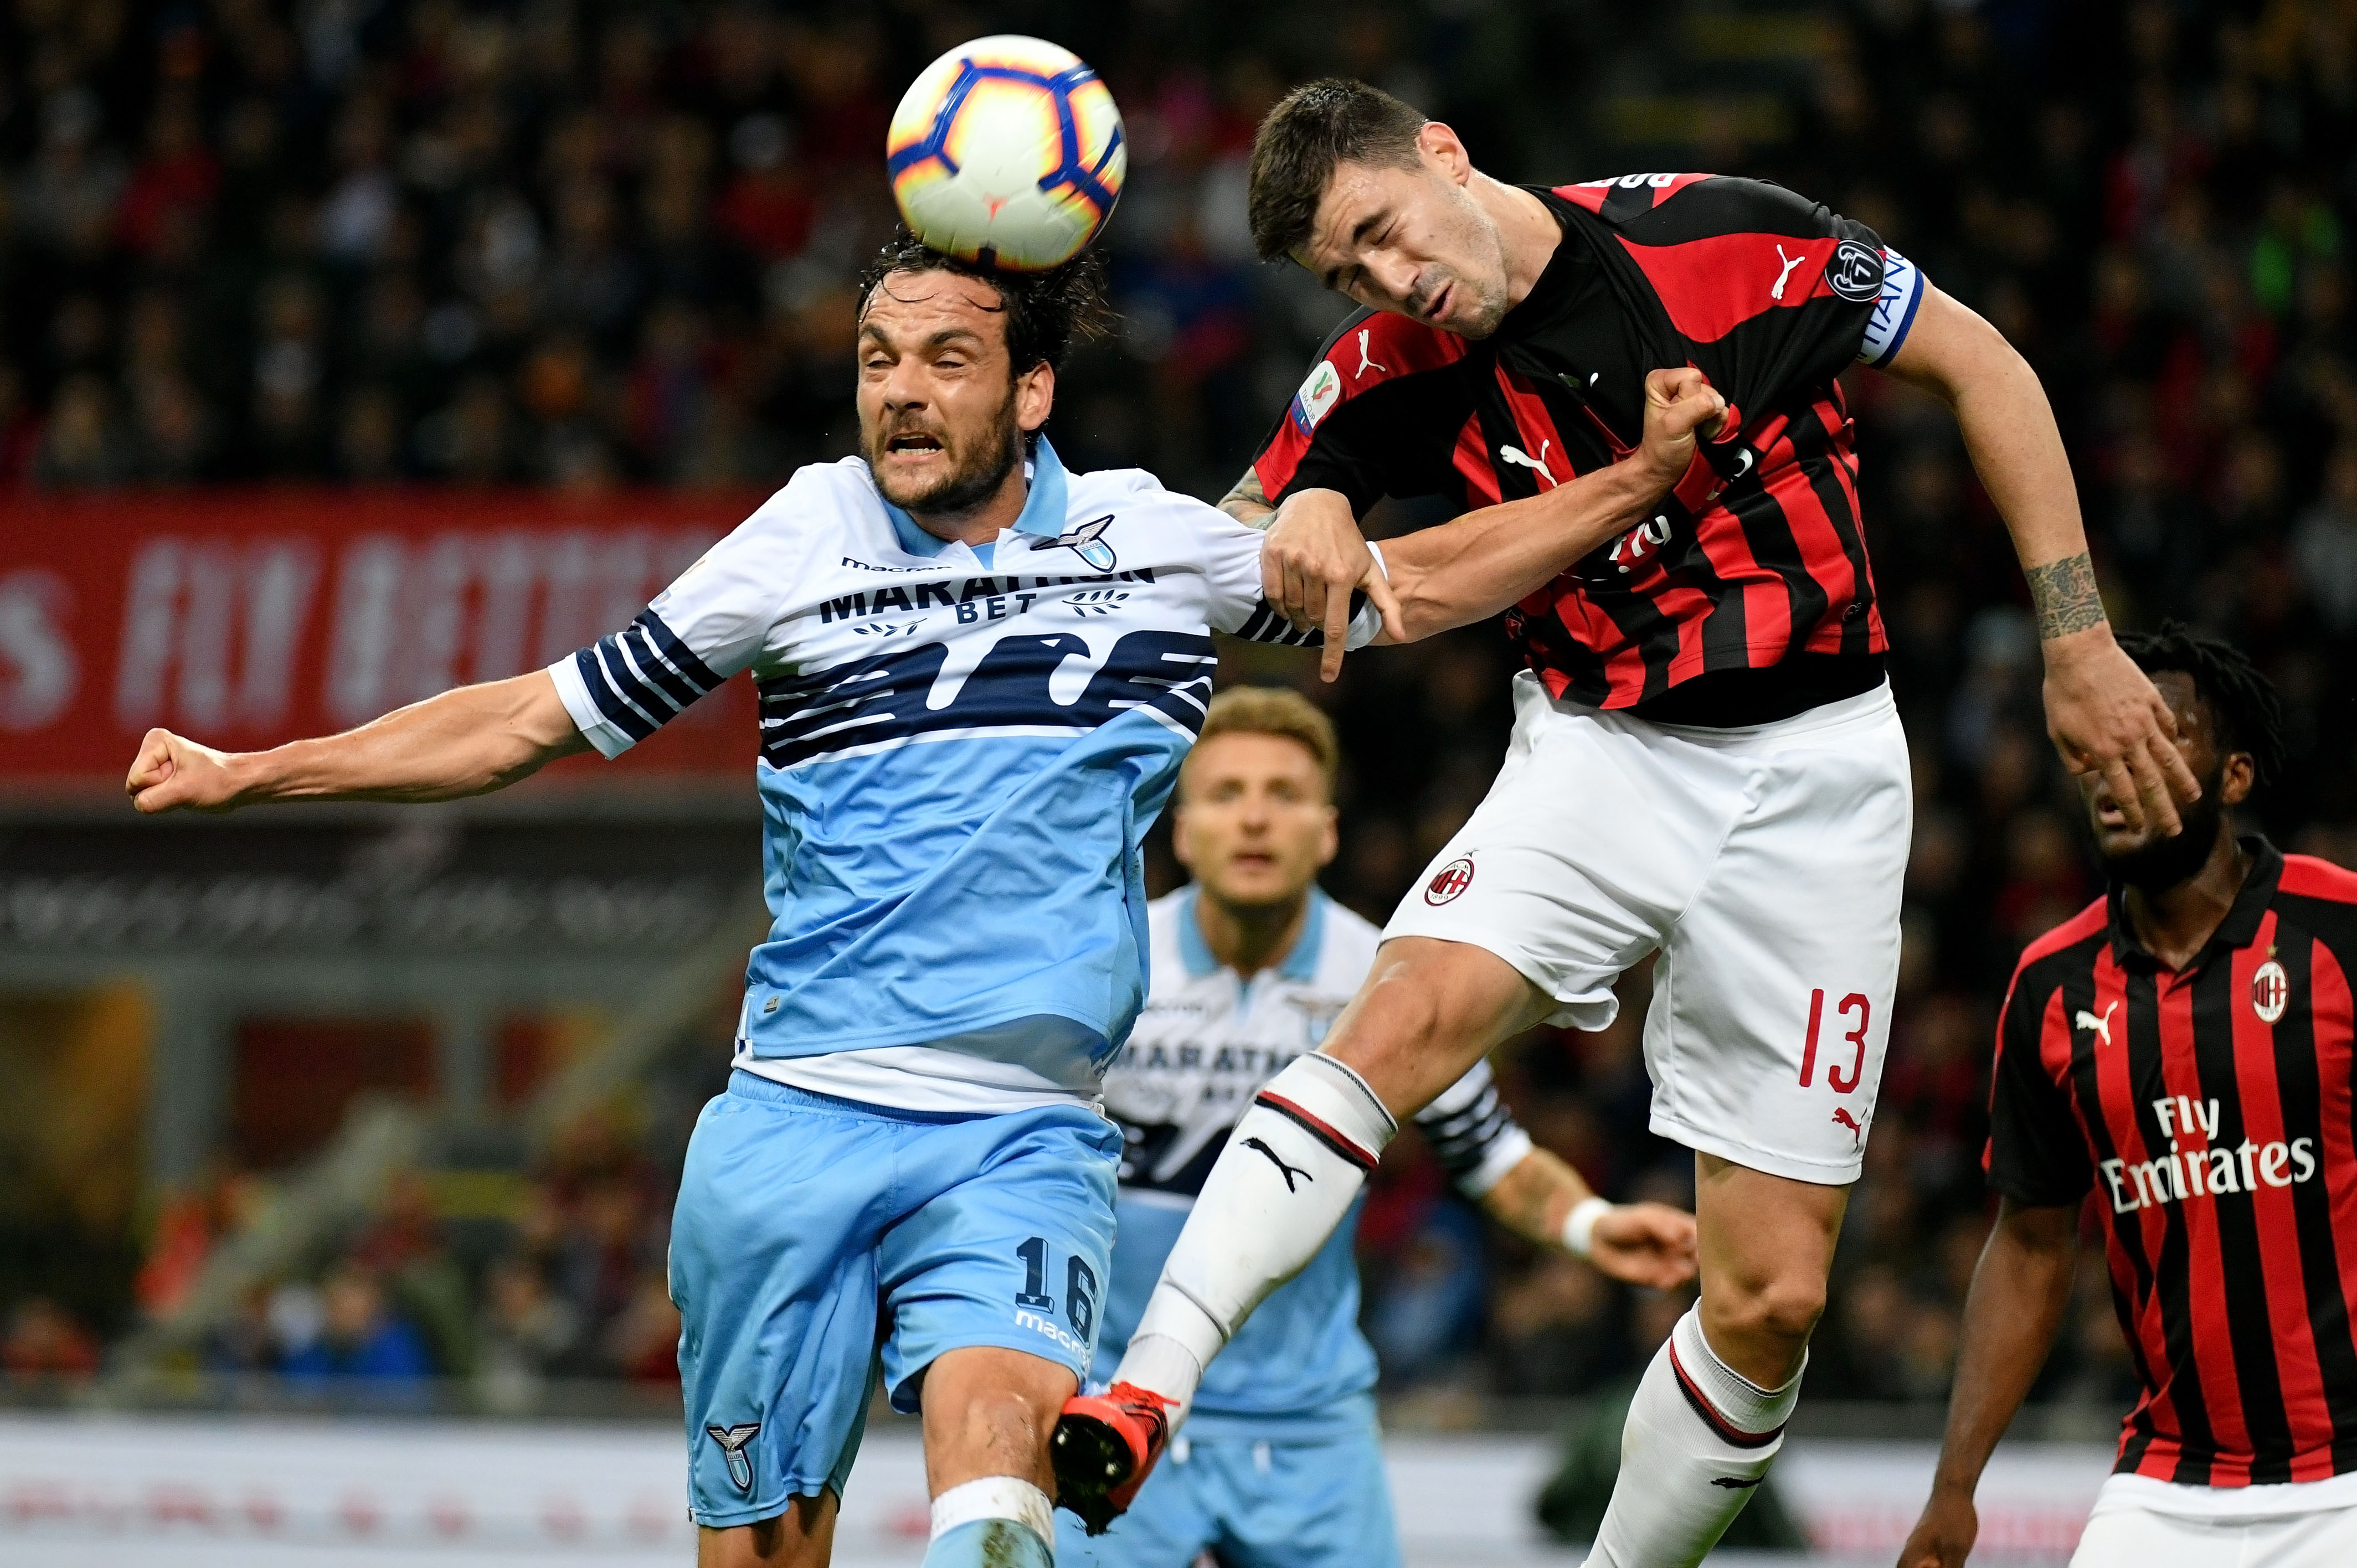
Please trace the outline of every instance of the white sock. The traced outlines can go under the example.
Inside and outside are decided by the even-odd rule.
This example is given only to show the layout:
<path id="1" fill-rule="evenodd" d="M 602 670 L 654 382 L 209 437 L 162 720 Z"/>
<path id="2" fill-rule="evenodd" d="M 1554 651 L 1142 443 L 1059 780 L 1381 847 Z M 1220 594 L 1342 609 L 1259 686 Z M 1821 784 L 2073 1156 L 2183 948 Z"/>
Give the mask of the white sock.
<path id="1" fill-rule="evenodd" d="M 1040 1563 L 1051 1562 L 1056 1532 L 1051 1501 L 1045 1491 L 1028 1480 L 1009 1476 L 984 1477 L 949 1488 L 932 1499 L 931 1507 L 931 1539 L 938 1545 L 966 1526 L 995 1521 L 1017 1525 L 1038 1540 L 1039 1553 L 1018 1549 L 1015 1561 L 1036 1556 Z M 960 1564 L 971 1549 L 979 1551 L 977 1541 L 963 1539 L 928 1552 L 928 1564 L 938 1556 Z M 1008 1545 L 1017 1543 L 1003 1543 L 998 1553 L 983 1552 L 978 1561 L 995 1563 L 1005 1557 Z"/>
<path id="2" fill-rule="evenodd" d="M 1647 1369 L 1626 1419 L 1620 1476 L 1586 1568 L 1693 1568 L 1711 1550 L 1767 1475 L 1797 1398 L 1801 1371 L 1774 1391 L 1759 1388 L 1727 1366 L 1703 1337 L 1697 1309 L 1688 1310 Z"/>
<path id="3" fill-rule="evenodd" d="M 1203 1368 L 1267 1294 L 1304 1268 L 1340 1224 L 1397 1127 L 1373 1091 L 1353 1070 L 1331 1057 L 1315 1054 L 1295 1059 L 1268 1081 L 1236 1126 L 1200 1191 L 1114 1377 L 1178 1402 L 1176 1425 L 1189 1405 Z"/>

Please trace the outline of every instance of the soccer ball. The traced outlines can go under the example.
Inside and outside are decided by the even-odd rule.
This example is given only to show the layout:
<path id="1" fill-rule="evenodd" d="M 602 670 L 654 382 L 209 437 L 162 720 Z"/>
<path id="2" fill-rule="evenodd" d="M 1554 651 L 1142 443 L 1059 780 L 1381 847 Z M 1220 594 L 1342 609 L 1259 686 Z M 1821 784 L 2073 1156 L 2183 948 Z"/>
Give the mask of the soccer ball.
<path id="1" fill-rule="evenodd" d="M 940 58 L 917 77 L 899 102 L 888 134 L 888 166 L 897 204 L 909 228 L 931 247 L 955 256 L 1016 271 L 1046 271 L 1071 258 L 1099 232 L 1113 209 L 1125 175 L 1126 151 L 1121 119 L 1109 91 L 1079 58 L 1054 43 L 1017 34 L 976 38 Z"/>

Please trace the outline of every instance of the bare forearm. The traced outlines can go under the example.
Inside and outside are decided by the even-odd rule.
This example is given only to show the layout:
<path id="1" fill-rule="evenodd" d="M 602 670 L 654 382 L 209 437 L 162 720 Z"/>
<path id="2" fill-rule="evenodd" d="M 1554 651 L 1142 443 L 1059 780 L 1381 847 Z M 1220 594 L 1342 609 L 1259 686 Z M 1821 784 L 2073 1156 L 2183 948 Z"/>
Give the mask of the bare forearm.
<path id="1" fill-rule="evenodd" d="M 1991 324 L 1935 288 L 1925 298 L 1908 342 L 1888 366 L 1890 372 L 1951 404 L 1974 467 L 2008 531 L 2031 590 L 2041 639 L 2049 641 L 2108 624 L 2095 585 L 2072 476 L 2050 402 L 2033 369 Z"/>
<path id="2" fill-rule="evenodd" d="M 1568 1164 L 1544 1148 L 1534 1148 L 1480 1199 L 1482 1208 L 1503 1227 L 1526 1240 L 1546 1246 L 1560 1246 L 1565 1226 L 1573 1208 L 1593 1194 L 1586 1182 Z"/>
<path id="3" fill-rule="evenodd" d="M 1269 503 L 1256 468 L 1248 467 L 1239 480 L 1217 504 L 1220 510 L 1249 526 L 1265 527 L 1275 513 L 1275 508 Z"/>
<path id="4" fill-rule="evenodd" d="M 2047 1358 L 2069 1304 L 2075 1257 L 2077 1216 L 2075 1208 L 2020 1208 L 2007 1202 L 1976 1266 L 1965 1305 L 1959 1359 L 1934 1487 L 1970 1495 L 1998 1440 L 2014 1418 Z"/>
<path id="5" fill-rule="evenodd" d="M 544 671 L 447 692 L 337 736 L 294 742 L 264 752 L 243 754 L 230 758 L 241 804 L 299 800 L 438 801 L 490 792 L 526 778 L 553 759 L 588 748 Z"/>
<path id="6" fill-rule="evenodd" d="M 1990 375 L 1962 389 L 1954 405 L 1967 453 L 2010 534 L 2031 590 L 2042 640 L 2103 626 L 2106 618 L 2096 587 L 2072 478 L 2050 403 L 2030 366 L 2009 350 Z"/>
<path id="7" fill-rule="evenodd" d="M 1672 478 L 1641 458 L 1629 458 L 1545 490 L 1538 495 L 1471 511 L 1454 521 L 1383 542 L 1384 564 L 1400 604 L 1409 641 L 1495 615 L 1537 590 L 1574 564 L 1636 524 L 1671 489 Z"/>

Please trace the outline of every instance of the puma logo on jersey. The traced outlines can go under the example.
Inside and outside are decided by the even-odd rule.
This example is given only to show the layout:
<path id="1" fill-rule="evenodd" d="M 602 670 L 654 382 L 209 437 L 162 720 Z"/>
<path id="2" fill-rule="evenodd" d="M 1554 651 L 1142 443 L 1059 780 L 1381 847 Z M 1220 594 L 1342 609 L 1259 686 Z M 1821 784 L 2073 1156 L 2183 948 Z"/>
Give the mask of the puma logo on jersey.
<path id="1" fill-rule="evenodd" d="M 1862 1146 L 1864 1127 L 1846 1107 L 1835 1107 L 1832 1114 L 1832 1121 L 1850 1130 L 1858 1144 Z"/>
<path id="2" fill-rule="evenodd" d="M 2115 1000 L 2106 1007 L 2101 1017 L 2084 1009 L 2077 1011 L 2074 1026 L 2080 1029 L 2091 1030 L 2096 1033 L 2104 1046 L 2111 1046 L 2110 1021 L 2119 1003 Z"/>
<path id="3" fill-rule="evenodd" d="M 720 1445 L 730 1479 L 741 1491 L 751 1492 L 753 1482 L 749 1461 L 744 1450 L 761 1428 L 759 1422 L 723 1428 L 716 1424 L 706 1425 L 706 1433 Z"/>
<path id="4" fill-rule="evenodd" d="M 1515 446 L 1502 444 L 1500 449 L 1501 460 L 1512 465 L 1530 468 L 1545 479 L 1550 489 L 1560 483 L 1552 474 L 1544 460 L 1552 440 L 1543 440 L 1539 456 L 1534 458 Z"/>
<path id="5" fill-rule="evenodd" d="M 1033 550 L 1061 547 L 1073 550 L 1084 563 L 1098 572 L 1111 572 L 1115 569 L 1117 559 L 1114 548 L 1102 537 L 1115 517 L 1109 513 L 1049 540 L 1040 540 L 1034 543 Z"/>
<path id="6" fill-rule="evenodd" d="M 1283 1176 L 1289 1193 L 1297 1191 L 1294 1178 L 1297 1174 L 1305 1180 L 1314 1181 L 1314 1176 L 1304 1168 L 1288 1165 L 1265 1141 L 1255 1135 L 1243 1140 L 1243 1146 L 1256 1150 L 1270 1159 Z"/>
<path id="7" fill-rule="evenodd" d="M 1770 299 L 1781 302 L 1784 296 L 1787 281 L 1792 272 L 1807 259 L 1805 249 L 1801 255 L 1787 257 L 1781 245 L 1778 244 L 1776 248 L 1783 267 L 1770 291 Z"/>
<path id="8" fill-rule="evenodd" d="M 1362 328 L 1358 332 L 1357 338 L 1361 361 L 1360 366 L 1354 373 L 1354 379 L 1361 379 L 1371 371 L 1390 374 L 1389 367 L 1372 360 L 1370 344 L 1372 328 Z"/>

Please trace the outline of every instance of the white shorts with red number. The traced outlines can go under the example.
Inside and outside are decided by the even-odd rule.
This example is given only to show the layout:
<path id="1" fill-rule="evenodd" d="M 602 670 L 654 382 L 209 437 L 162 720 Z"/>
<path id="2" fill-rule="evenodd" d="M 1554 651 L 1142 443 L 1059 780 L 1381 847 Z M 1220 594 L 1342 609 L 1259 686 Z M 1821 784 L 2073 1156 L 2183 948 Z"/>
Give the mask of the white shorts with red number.
<path id="1" fill-rule="evenodd" d="M 1516 723 L 1508 756 L 1487 798 L 1403 902 L 1383 934 L 1469 942 L 1499 955 L 1561 1004 L 1551 1022 L 1593 1031 L 1615 1017 L 1614 978 L 1658 950 L 1645 1040 L 1655 1133 L 1753 1169 L 1808 1182 L 1838 1186 L 1857 1179 L 1879 1081 L 1900 953 L 1900 915 L 1912 819 L 1906 740 L 1887 686 L 1769 725 L 1736 729 L 1673 726 L 1552 700 L 1532 674 L 1516 676 Z"/>
<path id="2" fill-rule="evenodd" d="M 2115 1474 L 2106 1479 L 2071 1563 L 2071 1568 L 2348 1568 L 2357 1562 L 2357 1473 L 2313 1482 L 2212 1488 L 2164 1482 L 2146 1477 Z"/>

